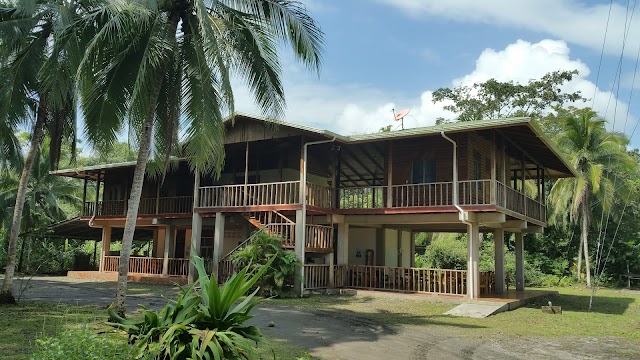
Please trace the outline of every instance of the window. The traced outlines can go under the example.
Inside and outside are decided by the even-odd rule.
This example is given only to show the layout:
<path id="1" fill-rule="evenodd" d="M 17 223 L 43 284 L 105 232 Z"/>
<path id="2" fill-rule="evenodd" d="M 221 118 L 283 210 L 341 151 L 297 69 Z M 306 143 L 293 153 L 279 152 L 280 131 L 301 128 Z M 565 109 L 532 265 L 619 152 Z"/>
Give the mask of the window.
<path id="1" fill-rule="evenodd" d="M 429 183 L 436 182 L 436 159 L 423 159 L 421 160 L 417 160 L 413 162 L 412 183 L 416 184 L 421 183 Z"/>

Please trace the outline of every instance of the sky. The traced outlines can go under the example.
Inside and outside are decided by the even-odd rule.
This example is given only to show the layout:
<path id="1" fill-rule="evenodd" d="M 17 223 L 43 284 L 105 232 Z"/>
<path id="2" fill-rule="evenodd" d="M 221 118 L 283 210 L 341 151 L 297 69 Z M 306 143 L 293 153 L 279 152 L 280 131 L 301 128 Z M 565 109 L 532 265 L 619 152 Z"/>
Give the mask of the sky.
<path id="1" fill-rule="evenodd" d="M 298 64 L 288 52 L 283 53 L 283 77 L 287 102 L 286 121 L 328 129 L 344 135 L 374 132 L 387 125 L 394 125 L 392 109 L 412 109 L 405 119 L 405 128 L 432 125 L 438 117 L 454 117 L 442 109 L 443 104 L 433 104 L 431 94 L 437 88 L 471 84 L 493 78 L 501 81 L 526 82 L 552 71 L 576 69 L 581 73 L 563 88 L 568 91 L 581 91 L 589 102 L 574 104 L 579 107 L 590 106 L 607 119 L 609 128 L 632 136 L 632 146 L 640 146 L 640 131 L 634 132 L 640 109 L 640 74 L 633 79 L 640 47 L 640 4 L 636 10 L 635 0 L 591 1 L 567 0 L 448 0 L 444 1 L 410 0 L 303 0 L 304 4 L 325 33 L 325 51 L 320 75 L 310 72 Z M 235 90 L 237 111 L 259 114 L 249 92 L 238 85 Z"/>

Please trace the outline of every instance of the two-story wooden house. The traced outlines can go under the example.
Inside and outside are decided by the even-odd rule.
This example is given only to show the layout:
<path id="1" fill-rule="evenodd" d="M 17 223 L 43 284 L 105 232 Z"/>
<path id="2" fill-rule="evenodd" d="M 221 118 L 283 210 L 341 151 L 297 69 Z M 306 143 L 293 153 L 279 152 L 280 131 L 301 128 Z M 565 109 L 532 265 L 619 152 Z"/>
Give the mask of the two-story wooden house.
<path id="1" fill-rule="evenodd" d="M 397 131 L 348 136 L 290 123 L 273 123 L 251 116 L 238 114 L 233 123 L 228 120 L 225 141 L 226 160 L 219 179 L 206 175 L 194 177 L 184 162 L 178 162 L 162 184 L 151 178 L 145 181 L 137 225 L 141 235 L 154 238 L 151 257 L 131 257 L 130 273 L 154 277 L 186 278 L 189 272 L 188 258 L 193 248 L 209 261 L 211 270 L 223 280 L 234 271 L 229 255 L 250 242 L 256 229 L 262 229 L 282 237 L 284 246 L 294 251 L 303 262 L 297 290 L 342 287 L 465 295 L 474 298 L 485 292 L 502 293 L 505 286 L 503 243 L 505 232 L 516 233 L 517 289 L 524 289 L 523 260 L 523 233 L 541 232 L 547 222 L 543 187 L 546 179 L 573 176 L 574 171 L 532 120 L 525 118 L 499 119 L 454 123 Z M 57 175 L 96 181 L 102 184 L 94 202 L 85 202 L 81 221 L 102 229 L 102 253 L 99 272 L 117 272 L 119 257 L 108 250 L 115 230 L 123 228 L 134 162 L 52 172 Z M 468 270 L 414 268 L 413 235 L 417 232 L 459 232 L 468 235 Z M 478 267 L 481 232 L 493 232 L 496 245 L 495 274 L 481 274 Z"/>

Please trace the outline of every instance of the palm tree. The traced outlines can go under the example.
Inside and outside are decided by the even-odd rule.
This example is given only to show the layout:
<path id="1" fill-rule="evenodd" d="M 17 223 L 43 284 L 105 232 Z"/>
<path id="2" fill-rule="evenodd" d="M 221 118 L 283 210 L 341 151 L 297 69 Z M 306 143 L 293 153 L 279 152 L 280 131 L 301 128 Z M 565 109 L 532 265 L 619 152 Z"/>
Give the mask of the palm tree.
<path id="1" fill-rule="evenodd" d="M 183 152 L 188 158 L 191 169 L 197 174 L 201 171 L 219 173 L 224 159 L 224 117 L 235 110 L 230 78 L 238 75 L 253 92 L 256 102 L 268 117 L 278 117 L 283 114 L 285 101 L 280 76 L 279 45 L 289 45 L 298 59 L 309 68 L 320 70 L 323 34 L 300 2 L 284 0 L 173 0 L 157 2 L 119 0 L 99 3 L 83 16 L 83 28 L 91 38 L 78 74 L 80 90 L 88 140 L 97 149 L 106 149 L 115 141 L 117 132 L 127 125 L 136 134 L 138 153 L 130 194 L 123 238 L 116 297 L 114 304 L 116 313 L 124 314 L 129 259 L 144 177 L 153 143 L 155 158 L 165 169 L 169 155 L 176 151 L 179 133 L 183 134 L 184 146 Z"/>
<path id="2" fill-rule="evenodd" d="M 46 146 L 42 146 L 37 154 L 27 188 L 23 213 L 24 220 L 21 227 L 21 233 L 28 233 L 58 221 L 65 220 L 68 214 L 65 209 L 73 209 L 74 205 L 81 203 L 82 199 L 78 195 L 81 191 L 81 187 L 76 182 L 69 179 L 49 174 L 50 166 L 49 151 Z M 6 214 L 13 212 L 19 179 L 15 176 L 6 176 L 2 178 L 3 185 L 0 189 L 0 209 L 6 210 Z M 22 242 L 22 247 L 18 264 L 19 272 L 21 269 L 22 259 L 27 238 L 25 237 Z M 0 218 L 0 224 L 4 219 Z"/>
<path id="3" fill-rule="evenodd" d="M 12 294 L 16 257 L 17 240 L 20 230 L 29 177 L 40 145 L 46 129 L 51 134 L 50 155 L 51 167 L 59 161 L 62 141 L 70 138 L 75 145 L 75 112 L 73 72 L 78 63 L 80 43 L 69 24 L 78 15 L 78 3 L 61 0 L 37 1 L 20 0 L 15 2 L 0 4 L 0 73 L 4 74 L 0 82 L 0 128 L 3 132 L 14 133 L 20 124 L 28 124 L 30 118 L 34 118 L 29 146 L 22 169 L 17 189 L 9 239 L 8 258 L 3 285 L 0 294 L 0 303 L 14 301 Z M 3 133 L 2 147 L 11 147 L 13 139 Z M 75 149 L 72 144 L 73 154 Z"/>
<path id="4" fill-rule="evenodd" d="M 606 122 L 590 109 L 576 109 L 561 122 L 560 131 L 556 137 L 557 143 L 577 172 L 577 177 L 557 180 L 552 188 L 549 199 L 551 210 L 551 222 L 571 221 L 577 224 L 580 219 L 581 227 L 581 238 L 578 255 L 578 277 L 580 277 L 583 252 L 585 261 L 587 286 L 591 286 L 591 272 L 588 243 L 592 209 L 595 203 L 602 207 L 602 211 L 608 211 L 612 205 L 616 194 L 622 194 L 619 188 L 627 183 L 625 179 L 637 165 L 626 151 L 627 140 L 623 135 L 607 131 L 605 127 Z"/>

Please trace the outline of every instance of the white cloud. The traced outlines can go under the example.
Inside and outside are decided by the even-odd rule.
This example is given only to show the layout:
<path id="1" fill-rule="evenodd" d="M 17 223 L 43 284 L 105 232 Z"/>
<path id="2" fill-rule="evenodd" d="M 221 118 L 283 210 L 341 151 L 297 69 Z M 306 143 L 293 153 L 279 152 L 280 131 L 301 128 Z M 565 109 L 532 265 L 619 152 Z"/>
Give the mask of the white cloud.
<path id="1" fill-rule="evenodd" d="M 609 11 L 609 3 L 595 4 L 587 4 L 583 1 L 573 0 L 487 0 L 483 1 L 473 0 L 456 0 L 436 1 L 414 0 L 377 0 L 400 9 L 412 17 L 421 18 L 435 16 L 459 22 L 485 24 L 517 28 L 549 34 L 555 37 L 600 51 L 602 47 Z M 613 3 L 605 47 L 606 53 L 619 54 L 621 50 L 627 14 L 631 17 L 631 9 L 627 12 L 627 5 Z M 640 16 L 633 16 L 625 51 L 628 56 L 635 56 L 640 40 Z"/>
<path id="2" fill-rule="evenodd" d="M 329 85 L 297 70 L 295 65 L 288 65 L 285 79 L 285 88 L 288 104 L 286 120 L 332 130 L 345 135 L 374 132 L 389 124 L 400 125 L 393 121 L 392 109 L 411 108 L 411 112 L 405 119 L 405 128 L 432 125 L 438 117 L 452 118 L 453 114 L 444 110 L 442 103 L 432 104 L 432 89 L 427 89 L 420 94 L 410 95 L 387 93 L 382 90 L 362 85 Z M 585 98 L 594 98 L 593 108 L 609 120 L 609 127 L 613 126 L 613 114 L 616 113 L 616 130 L 621 130 L 627 113 L 627 104 L 618 100 L 608 91 L 597 89 L 594 83 L 586 79 L 590 72 L 589 67 L 579 59 L 572 59 L 569 48 L 564 41 L 554 40 L 545 40 L 535 43 L 519 40 L 501 50 L 485 49 L 476 60 L 476 67 L 471 73 L 452 80 L 451 86 L 468 85 L 494 78 L 500 81 L 511 81 L 525 83 L 531 79 L 537 79 L 550 72 L 558 70 L 579 70 L 580 74 L 563 88 L 568 92 L 581 91 Z M 236 94 L 237 102 L 236 109 L 247 112 L 257 112 L 256 106 L 251 105 L 249 93 L 240 89 Z M 573 104 L 578 107 L 592 106 L 592 101 Z M 636 120 L 630 120 L 629 129 Z"/>

